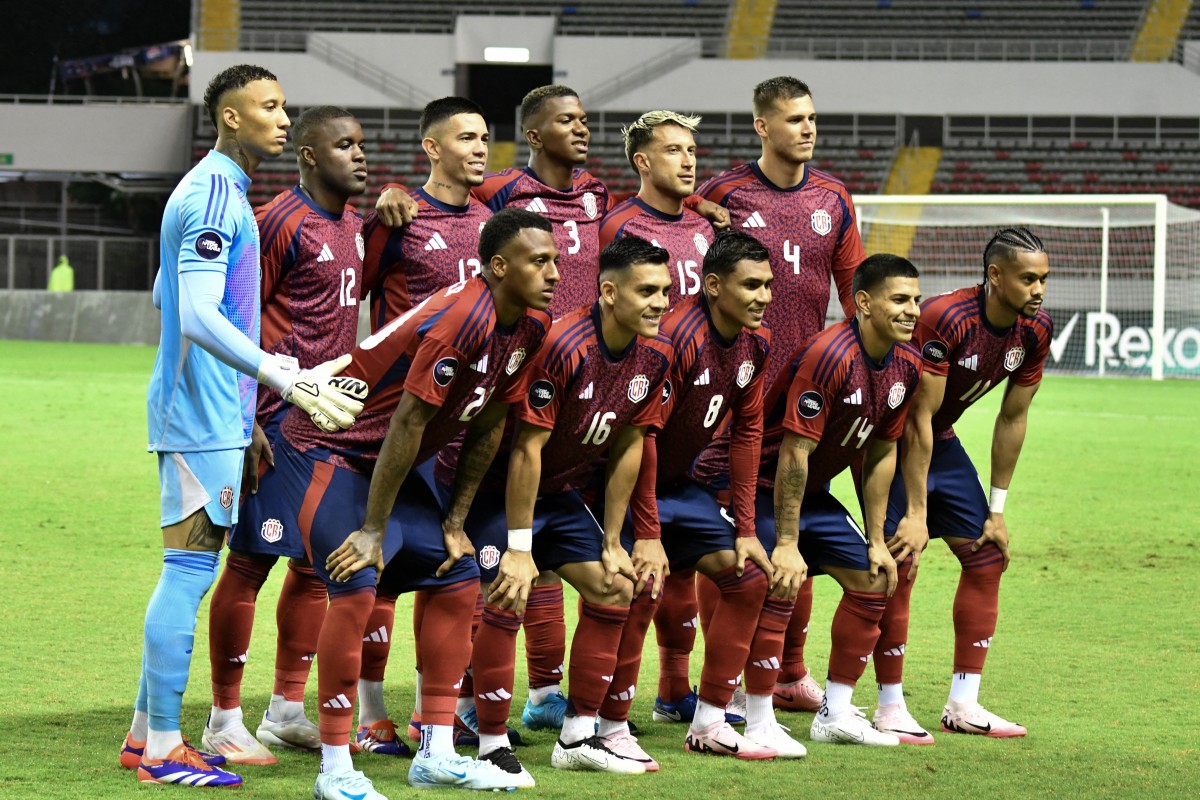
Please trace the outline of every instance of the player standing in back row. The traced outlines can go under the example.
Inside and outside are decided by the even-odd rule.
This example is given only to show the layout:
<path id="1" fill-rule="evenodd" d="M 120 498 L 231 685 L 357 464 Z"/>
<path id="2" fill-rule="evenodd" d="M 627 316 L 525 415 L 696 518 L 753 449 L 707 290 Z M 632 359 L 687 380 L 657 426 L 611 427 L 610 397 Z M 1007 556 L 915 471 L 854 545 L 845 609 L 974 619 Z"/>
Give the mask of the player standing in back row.
<path id="1" fill-rule="evenodd" d="M 757 160 L 727 171 L 701 185 L 698 194 L 729 209 L 732 227 L 746 230 L 768 248 L 774 277 L 773 300 L 766 312 L 766 322 L 772 332 L 772 348 L 777 356 L 768 363 L 767 386 L 795 351 L 824 328 L 830 297 L 831 278 L 836 285 L 840 302 L 847 319 L 856 315 L 850 284 L 855 270 L 865 257 L 850 192 L 839 179 L 810 165 L 816 143 L 817 117 L 809 87 L 797 78 L 781 76 L 758 83 L 753 94 L 754 127 L 762 142 L 762 154 Z M 812 603 L 811 584 L 806 583 L 798 596 L 784 651 L 784 663 L 776 696 L 776 707 L 793 710 L 817 710 L 821 699 L 820 689 L 803 664 L 803 649 Z M 701 595 L 712 585 L 699 581 Z"/>

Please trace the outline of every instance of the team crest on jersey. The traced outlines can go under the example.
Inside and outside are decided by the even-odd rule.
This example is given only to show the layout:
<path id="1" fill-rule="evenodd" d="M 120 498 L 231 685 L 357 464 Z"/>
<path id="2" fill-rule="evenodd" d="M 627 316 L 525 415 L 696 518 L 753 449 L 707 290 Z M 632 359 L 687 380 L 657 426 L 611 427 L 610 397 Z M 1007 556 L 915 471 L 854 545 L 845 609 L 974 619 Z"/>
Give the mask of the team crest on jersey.
<path id="1" fill-rule="evenodd" d="M 650 384 L 649 380 L 645 374 L 638 374 L 631 379 L 628 386 L 627 396 L 632 403 L 639 403 L 647 396 Z"/>
<path id="2" fill-rule="evenodd" d="M 365 242 L 361 232 L 357 232 L 355 237 L 356 247 L 360 261 L 365 260 Z"/>
<path id="3" fill-rule="evenodd" d="M 486 569 L 491 569 L 496 567 L 499 563 L 501 555 L 499 550 L 496 546 L 488 545 L 480 549 L 478 559 L 480 566 Z"/>
<path id="4" fill-rule="evenodd" d="M 740 365 L 735 379 L 736 385 L 740 388 L 745 388 L 751 381 L 754 375 L 755 369 L 754 363 L 749 360 L 745 360 Z"/>
<path id="5" fill-rule="evenodd" d="M 947 347 L 945 343 L 937 340 L 930 340 L 923 345 L 922 354 L 925 359 L 931 363 L 938 364 L 942 363 L 946 360 L 947 354 Z"/>
<path id="6" fill-rule="evenodd" d="M 663 385 L 661 395 L 661 403 L 666 404 L 669 400 L 673 391 L 671 382 L 668 378 Z"/>
<path id="7" fill-rule="evenodd" d="M 281 540 L 283 535 L 284 527 L 282 523 L 277 519 L 271 518 L 263 522 L 260 532 L 261 538 L 268 543 L 275 543 Z"/>
<path id="8" fill-rule="evenodd" d="M 223 250 L 223 244 L 221 238 L 217 233 L 210 231 L 205 231 L 197 236 L 194 246 L 196 253 L 201 257 L 207 260 L 211 260 L 220 256 Z"/>
<path id="9" fill-rule="evenodd" d="M 811 419 L 820 414 L 823 409 L 824 402 L 821 394 L 814 391 L 807 391 L 802 393 L 797 402 L 797 411 L 802 418 Z"/>
<path id="10" fill-rule="evenodd" d="M 1006 354 L 1004 362 L 1004 366 L 1007 371 L 1011 372 L 1020 367 L 1024 360 L 1025 355 L 1025 351 L 1023 347 L 1017 346 L 1009 350 Z"/>
<path id="11" fill-rule="evenodd" d="M 706 238 L 701 233 L 696 233 L 693 240 L 697 252 L 702 256 L 706 256 L 709 249 L 709 244 Z"/>
<path id="12" fill-rule="evenodd" d="M 822 209 L 816 209 L 811 216 L 811 225 L 813 230 L 821 236 L 825 236 L 831 232 L 832 228 L 832 219 L 829 213 Z"/>
<path id="13" fill-rule="evenodd" d="M 458 368 L 458 362 L 456 358 L 450 357 L 445 357 L 436 362 L 433 368 L 433 377 L 436 384 L 445 388 L 454 378 Z"/>
<path id="14" fill-rule="evenodd" d="M 479 227 L 479 232 L 482 233 L 484 228 L 486 224 L 486 221 L 482 222 L 480 222 Z"/>
<path id="15" fill-rule="evenodd" d="M 555 392 L 554 385 L 549 381 L 544 379 L 540 379 L 531 384 L 528 394 L 528 401 L 531 406 L 536 409 L 541 409 L 546 407 L 552 401 Z"/>
<path id="16" fill-rule="evenodd" d="M 219 500 L 220 504 L 225 510 L 229 510 L 232 508 L 234 499 L 234 492 L 233 488 L 229 486 L 224 486 L 219 493 Z"/>
<path id="17" fill-rule="evenodd" d="M 593 192 L 587 192 L 582 196 L 583 208 L 589 219 L 595 219 L 599 211 L 597 198 Z"/>
<path id="18" fill-rule="evenodd" d="M 520 367 L 526 356 L 526 349 L 522 347 L 518 347 L 511 355 L 506 366 L 506 374 L 511 375 Z"/>
<path id="19" fill-rule="evenodd" d="M 903 401 L 906 393 L 906 389 L 904 384 L 900 382 L 896 382 L 889 390 L 887 401 L 889 408 L 894 409 L 898 408 Z"/>

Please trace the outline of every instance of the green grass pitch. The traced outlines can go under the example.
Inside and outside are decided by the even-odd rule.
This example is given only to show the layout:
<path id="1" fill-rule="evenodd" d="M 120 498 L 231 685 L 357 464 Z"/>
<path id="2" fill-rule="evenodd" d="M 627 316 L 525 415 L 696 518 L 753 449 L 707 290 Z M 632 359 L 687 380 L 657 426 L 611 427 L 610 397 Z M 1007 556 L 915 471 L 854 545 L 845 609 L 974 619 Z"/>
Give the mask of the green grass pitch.
<path id="1" fill-rule="evenodd" d="M 980 696 L 995 711 L 1030 727 L 1028 738 L 1004 742 L 938 733 L 934 747 L 874 749 L 813 744 L 805 761 L 747 765 L 682 753 L 683 727 L 649 723 L 657 663 L 651 636 L 633 717 L 643 728 L 642 744 L 663 764 L 658 775 L 619 777 L 557 772 L 548 766 L 552 734 L 532 733 L 520 755 L 540 784 L 531 792 L 543 798 L 609 798 L 622 793 L 650 798 L 750 797 L 1101 798 L 1196 796 L 1200 773 L 1200 625 L 1197 621 L 1197 482 L 1200 478 L 1200 383 L 1047 378 L 1034 404 L 1024 451 L 1007 507 L 1014 559 L 1003 585 L 1000 622 Z M 144 608 L 161 566 L 155 462 L 145 451 L 145 389 L 154 355 L 152 348 L 0 342 L 0 385 L 8 414 L 0 455 L 0 550 L 3 554 L 0 611 L 0 798 L 112 798 L 189 793 L 177 787 L 141 787 L 116 761 L 136 690 Z M 948 685 L 952 640 L 950 612 L 958 564 L 936 540 L 926 552 L 914 598 L 906 681 L 909 709 L 935 730 Z M 270 694 L 275 604 L 281 569 L 264 590 L 243 690 L 251 728 Z M 318 757 L 282 751 L 278 767 L 244 769 L 243 798 L 309 797 Z M 405 718 L 412 706 L 412 653 L 407 603 L 398 613 L 387 698 L 394 717 Z M 208 706 L 207 601 L 202 606 L 183 721 L 185 732 L 198 740 Z M 824 672 L 830 618 L 839 593 L 825 578 L 818 580 L 808 659 L 818 676 Z M 958 428 L 986 478 L 987 452 L 998 393 L 993 393 Z M 405 781 L 408 761 L 365 756 L 356 763 L 392 798 L 412 795 Z M 781 714 L 780 720 L 806 741 L 810 714 Z M 855 700 L 873 706 L 874 681 L 869 668 Z M 315 719 L 315 679 L 309 683 L 309 715 Z"/>

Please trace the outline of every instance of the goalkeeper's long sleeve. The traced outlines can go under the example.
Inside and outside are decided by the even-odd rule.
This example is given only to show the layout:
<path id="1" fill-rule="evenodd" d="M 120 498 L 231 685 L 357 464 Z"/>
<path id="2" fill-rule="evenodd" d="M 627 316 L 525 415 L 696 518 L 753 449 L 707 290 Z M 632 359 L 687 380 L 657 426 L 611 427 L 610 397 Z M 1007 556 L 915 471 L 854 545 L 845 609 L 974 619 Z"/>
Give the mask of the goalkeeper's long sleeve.
<path id="1" fill-rule="evenodd" d="M 221 313 L 220 304 L 225 292 L 225 274 L 216 271 L 188 270 L 179 274 L 179 305 L 181 330 L 184 336 L 224 363 L 246 375 L 254 376 L 281 392 L 290 382 L 275 385 L 284 378 L 271 379 L 274 375 L 260 375 L 260 370 L 267 355 L 239 330 Z"/>

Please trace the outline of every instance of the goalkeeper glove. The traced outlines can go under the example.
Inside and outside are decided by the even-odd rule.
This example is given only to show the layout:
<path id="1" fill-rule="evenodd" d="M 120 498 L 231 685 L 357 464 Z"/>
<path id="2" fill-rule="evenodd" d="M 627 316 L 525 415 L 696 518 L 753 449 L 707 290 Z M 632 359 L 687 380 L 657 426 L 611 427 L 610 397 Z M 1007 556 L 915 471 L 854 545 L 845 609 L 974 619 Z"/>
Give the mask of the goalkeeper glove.
<path id="1" fill-rule="evenodd" d="M 284 399 L 305 411 L 319 428 L 328 432 L 349 428 L 362 409 L 368 390 L 366 382 L 360 379 L 338 375 L 352 360 L 350 353 L 308 370 L 296 370 L 297 362 L 290 357 L 270 355 L 259 368 L 259 380 L 274 386 L 282 385 L 280 392 Z"/>

